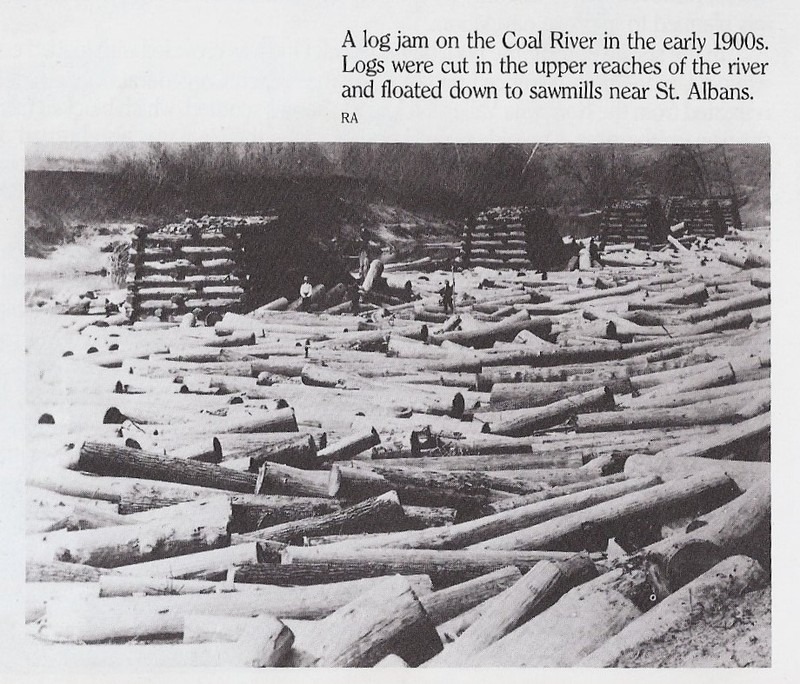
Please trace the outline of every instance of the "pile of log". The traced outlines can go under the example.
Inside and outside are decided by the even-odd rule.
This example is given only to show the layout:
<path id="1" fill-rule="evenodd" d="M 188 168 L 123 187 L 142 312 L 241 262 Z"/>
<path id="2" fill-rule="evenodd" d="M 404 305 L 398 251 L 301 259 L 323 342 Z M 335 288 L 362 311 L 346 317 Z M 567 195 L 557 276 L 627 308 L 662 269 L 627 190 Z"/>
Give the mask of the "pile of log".
<path id="1" fill-rule="evenodd" d="M 385 271 L 390 287 L 412 278 L 420 301 L 382 306 L 362 315 L 301 312 L 269 305 L 247 315 L 227 313 L 212 327 L 145 320 L 123 325 L 99 325 L 74 317 L 30 357 L 32 383 L 28 395 L 26 614 L 32 647 L 72 664 L 133 662 L 241 666 L 613 666 L 623 654 L 695 618 L 691 604 L 708 610 L 770 582 L 770 277 L 766 265 L 736 264 L 724 256 L 743 241 L 722 240 L 701 250 L 678 249 L 656 265 L 552 274 L 544 281 L 537 274 L 475 267 L 457 275 L 455 312 L 443 311 L 435 294 L 446 272 Z"/>

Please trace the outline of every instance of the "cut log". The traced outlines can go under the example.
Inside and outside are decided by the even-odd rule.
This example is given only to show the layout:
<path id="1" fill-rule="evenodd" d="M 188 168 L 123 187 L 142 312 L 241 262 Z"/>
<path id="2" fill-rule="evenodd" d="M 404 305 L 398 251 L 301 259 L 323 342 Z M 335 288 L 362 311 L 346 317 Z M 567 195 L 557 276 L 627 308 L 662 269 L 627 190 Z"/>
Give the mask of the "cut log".
<path id="1" fill-rule="evenodd" d="M 684 478 L 702 472 L 725 474 L 734 481 L 738 489 L 745 491 L 762 478 L 769 477 L 770 469 L 770 463 L 745 462 L 718 460 L 688 456 L 683 457 L 656 455 L 637 455 L 629 456 L 625 463 L 624 470 L 627 477 L 657 476 L 665 481 Z"/>
<path id="2" fill-rule="evenodd" d="M 490 347 L 497 340 L 511 341 L 521 330 L 526 330 L 543 337 L 549 334 L 551 327 L 551 319 L 544 317 L 531 318 L 526 312 L 521 312 L 500 322 L 488 324 L 471 330 L 454 331 L 430 336 L 430 342 L 438 344 L 445 340 L 475 348 L 483 348 Z"/>
<path id="3" fill-rule="evenodd" d="M 43 638 L 54 640 L 94 642 L 115 639 L 178 636 L 182 635 L 185 617 L 192 614 L 246 616 L 265 614 L 280 618 L 317 619 L 326 617 L 358 596 L 373 589 L 393 585 L 396 580 L 390 576 L 349 582 L 333 583 L 310 587 L 265 587 L 257 591 L 237 592 L 224 594 L 99 598 L 77 602 L 73 600 L 54 600 L 47 605 L 46 622 L 39 635 Z M 431 591 L 428 578 L 417 576 L 406 578 L 418 592 Z"/>
<path id="4" fill-rule="evenodd" d="M 642 610 L 628 597 L 630 580 L 622 573 L 607 573 L 569 591 L 553 606 L 466 661 L 462 665 L 485 667 L 490 666 L 567 667 L 575 664 L 642 614 Z"/>
<path id="5" fill-rule="evenodd" d="M 491 389 L 490 407 L 492 411 L 501 411 L 513 409 L 540 407 L 585 392 L 595 389 L 602 389 L 604 382 L 592 381 L 571 380 L 563 382 L 545 382 L 493 383 Z M 608 387 L 613 391 L 622 394 L 630 393 L 630 384 L 624 379 L 616 383 L 611 383 Z"/>
<path id="6" fill-rule="evenodd" d="M 67 583 L 86 582 L 97 582 L 102 576 L 115 573 L 116 571 L 82 564 L 57 561 L 46 563 L 27 561 L 25 579 L 26 583 L 52 583 L 63 582 Z"/>
<path id="7" fill-rule="evenodd" d="M 538 564 L 492 602 L 475 622 L 443 652 L 425 664 L 439 667 L 457 666 L 494 643 L 555 603 L 561 596 L 574 587 L 597 576 L 597 570 L 587 556 L 578 555 L 564 562 L 544 561 Z"/>
<path id="8" fill-rule="evenodd" d="M 489 550 L 494 549 L 554 549 L 593 550 L 598 547 L 605 548 L 607 540 L 624 531 L 626 526 L 635 522 L 640 524 L 643 518 L 653 523 L 663 522 L 696 510 L 707 511 L 735 497 L 736 487 L 732 480 L 725 475 L 701 474 L 680 480 L 673 480 L 574 512 L 474 545 L 469 548 Z"/>
<path id="9" fill-rule="evenodd" d="M 317 453 L 318 459 L 322 462 L 326 462 L 350 459 L 380 443 L 380 437 L 376 429 L 373 426 L 370 430 L 362 433 L 357 433 L 346 438 L 333 443 Z"/>
<path id="10" fill-rule="evenodd" d="M 258 544 L 244 544 L 141 563 L 120 567 L 119 572 L 129 575 L 133 575 L 160 578 L 207 579 L 225 575 L 230 569 L 243 564 L 258 562 Z"/>
<path id="11" fill-rule="evenodd" d="M 236 536 L 232 541 L 236 544 L 267 540 L 301 544 L 306 536 L 317 536 L 331 533 L 350 534 L 395 529 L 405 515 L 395 492 L 391 492 L 366 500 L 334 513 L 291 521 Z"/>
<path id="12" fill-rule="evenodd" d="M 701 437 L 682 444 L 677 444 L 658 453 L 661 458 L 686 457 L 721 458 L 729 458 L 734 455 L 743 460 L 752 460 L 753 444 L 769 436 L 771 429 L 771 413 L 765 413 L 733 425 L 726 426 L 717 432 L 706 437 Z"/>
<path id="13" fill-rule="evenodd" d="M 676 427 L 691 427 L 699 425 L 725 423 L 733 420 L 742 402 L 726 398 L 719 400 L 707 401 L 675 408 L 633 409 L 625 409 L 620 411 L 602 412 L 576 415 L 571 421 L 576 432 L 583 433 L 633 429 L 650 429 Z"/>
<path id="14" fill-rule="evenodd" d="M 731 556 L 713 567 L 665 599 L 654 608 L 635 620 L 577 664 L 582 667 L 614 667 L 625 654 L 640 650 L 649 643 L 658 640 L 670 632 L 684 630 L 694 622 L 698 611 L 704 616 L 712 615 L 719 610 L 719 606 L 725 604 L 747 592 L 764 586 L 768 580 L 765 572 L 758 562 L 745 556 Z"/>
<path id="15" fill-rule="evenodd" d="M 99 578 L 99 597 L 113 597 L 146 595 L 153 596 L 172 595 L 225 593 L 237 591 L 249 591 L 258 590 L 259 586 L 236 584 L 228 582 L 166 578 L 158 578 L 142 576 L 106 575 Z"/>
<path id="16" fill-rule="evenodd" d="M 230 529 L 231 533 L 239 533 L 250 532 L 260 528 L 268 527 L 295 520 L 337 512 L 342 509 L 341 503 L 330 498 L 270 495 L 231 495 L 232 515 Z"/>
<path id="17" fill-rule="evenodd" d="M 413 666 L 423 663 L 441 650 L 442 645 L 434 626 L 427 615 L 412 587 L 405 578 L 393 577 L 387 579 L 382 585 L 356 598 L 321 621 L 316 627 L 313 643 L 308 644 L 310 650 L 317 655 L 316 664 L 321 667 L 372 667 L 393 652 Z"/>
<path id="18" fill-rule="evenodd" d="M 197 461 L 166 457 L 136 449 L 95 442 L 86 442 L 81 446 L 76 468 L 101 475 L 110 475 L 158 480 L 238 492 L 252 493 L 255 489 L 256 481 L 255 475 Z"/>
<path id="19" fill-rule="evenodd" d="M 497 422 L 485 423 L 483 430 L 496 434 L 517 437 L 530 435 L 537 431 L 543 430 L 559 424 L 570 418 L 590 410 L 601 408 L 611 408 L 614 404 L 613 392 L 607 387 L 594 389 L 559 400 L 542 407 L 516 410 L 514 416 L 507 419 L 501 419 Z"/>
<path id="20" fill-rule="evenodd" d="M 266 461 L 262 464 L 254 482 L 254 488 L 250 491 L 259 494 L 271 494 L 318 497 L 330 497 L 329 490 L 330 473 L 326 471 L 305 470 Z"/>
<path id="21" fill-rule="evenodd" d="M 644 556 L 660 565 L 667 587 L 674 591 L 726 556 L 742 553 L 755 557 L 769 568 L 771 558 L 770 549 L 771 527 L 770 516 L 771 508 L 769 479 L 765 478 L 752 486 L 743 494 L 692 523 L 685 534 L 674 534 L 643 549 Z"/>
<path id="22" fill-rule="evenodd" d="M 451 551 L 420 549 L 374 549 L 368 548 L 350 549 L 342 548 L 338 545 L 331 544 L 312 547 L 287 547 L 282 556 L 282 563 L 310 566 L 327 566 L 335 571 L 347 567 L 360 570 L 365 577 L 396 573 L 405 575 L 423 573 L 429 575 L 435 588 L 448 587 L 480 576 L 509 565 L 514 565 L 524 572 L 541 560 L 560 559 L 565 557 L 564 553 L 542 552 L 504 552 L 463 550 Z"/>
<path id="23" fill-rule="evenodd" d="M 499 594 L 513 585 L 523 576 L 516 566 L 508 566 L 495 571 L 447 588 L 436 591 L 421 597 L 422 604 L 432 622 L 437 626 Z"/>
<path id="24" fill-rule="evenodd" d="M 309 434 L 297 435 L 299 436 L 276 442 L 268 443 L 240 454 L 239 458 L 249 460 L 248 470 L 253 473 L 257 473 L 263 463 L 268 462 L 281 464 L 303 469 L 311 469 L 317 467 L 321 462 L 313 439 Z M 222 449 L 220 444 L 220 455 L 222 455 Z"/>
<path id="25" fill-rule="evenodd" d="M 230 502 L 222 496 L 205 502 L 180 504 L 176 510 L 154 522 L 136 525 L 124 525 L 71 532 L 61 531 L 29 538 L 28 554 L 32 561 L 48 563 L 55 561 L 74 562 L 97 567 L 111 568 L 141 562 L 204 551 L 228 545 L 230 537 L 228 531 L 231 514 Z"/>

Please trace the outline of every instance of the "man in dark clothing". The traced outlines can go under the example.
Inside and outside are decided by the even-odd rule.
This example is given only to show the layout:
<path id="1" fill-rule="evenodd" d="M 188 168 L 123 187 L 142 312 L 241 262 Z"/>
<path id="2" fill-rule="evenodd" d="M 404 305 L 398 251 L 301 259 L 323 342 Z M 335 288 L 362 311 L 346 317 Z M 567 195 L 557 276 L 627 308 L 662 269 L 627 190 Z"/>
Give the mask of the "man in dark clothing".
<path id="1" fill-rule="evenodd" d="M 591 266 L 594 267 L 599 267 L 603 265 L 600 259 L 600 249 L 597 243 L 596 243 L 592 237 L 589 242 L 589 251 Z"/>
<path id="2" fill-rule="evenodd" d="M 452 312 L 454 311 L 453 298 L 453 283 L 447 279 L 443 288 L 438 292 L 441 296 L 441 303 L 444 309 L 445 313 Z"/>
<path id="3" fill-rule="evenodd" d="M 569 247 L 570 258 L 567 265 L 567 271 L 577 270 L 579 263 L 579 258 L 581 247 L 577 242 L 575 238 L 573 237 Z"/>

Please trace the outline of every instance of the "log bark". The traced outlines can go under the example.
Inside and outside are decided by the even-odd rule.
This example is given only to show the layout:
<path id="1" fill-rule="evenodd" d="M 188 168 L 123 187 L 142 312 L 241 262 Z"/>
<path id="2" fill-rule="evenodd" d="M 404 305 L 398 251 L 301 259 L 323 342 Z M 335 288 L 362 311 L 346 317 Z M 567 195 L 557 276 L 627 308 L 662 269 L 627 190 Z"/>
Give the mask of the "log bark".
<path id="1" fill-rule="evenodd" d="M 250 491 L 259 494 L 270 494 L 317 497 L 329 497 L 329 487 L 330 475 L 327 471 L 303 470 L 289 466 L 265 462 L 260 467 L 254 483 L 254 488 Z"/>
<path id="2" fill-rule="evenodd" d="M 437 589 L 461 583 L 510 565 L 517 566 L 523 573 L 540 561 L 566 557 L 562 554 L 547 551 L 523 552 L 452 550 L 366 548 L 348 549 L 332 544 L 312 547 L 287 547 L 282 556 L 282 563 L 332 568 L 336 573 L 343 568 L 350 568 L 354 572 L 360 570 L 365 577 L 397 573 L 405 575 L 427 574 Z"/>
<path id="3" fill-rule="evenodd" d="M 344 460 L 350 459 L 373 447 L 377 446 L 381 442 L 380 437 L 376 429 L 373 427 L 368 431 L 354 434 L 346 438 L 333 443 L 317 453 L 317 456 L 320 462 L 326 462 Z"/>
<path id="4" fill-rule="evenodd" d="M 481 667 L 566 667 L 575 665 L 583 658 L 640 616 L 642 612 L 618 585 L 619 575 L 607 574 L 576 587 L 568 592 L 550 608 L 466 661 L 462 665 Z"/>
<path id="5" fill-rule="evenodd" d="M 409 548 L 454 549 L 462 548 L 527 528 L 538 523 L 565 515 L 619 497 L 654 486 L 660 481 L 656 478 L 650 477 L 616 483 L 539 502 L 446 527 L 384 535 L 380 540 L 353 540 L 335 545 L 341 549 L 355 549 L 368 547 L 409 549 Z"/>
<path id="6" fill-rule="evenodd" d="M 102 576 L 117 572 L 113 570 L 75 563 L 56 561 L 46 563 L 27 561 L 25 581 L 29 583 L 51 583 L 64 582 L 68 583 L 83 582 L 97 582 Z"/>
<path id="7" fill-rule="evenodd" d="M 250 532 L 260 528 L 268 527 L 295 520 L 337 512 L 342 509 L 341 503 L 330 498 L 272 495 L 231 495 L 232 514 L 230 528 L 231 533 L 239 533 Z"/>
<path id="8" fill-rule="evenodd" d="M 263 463 L 268 462 L 286 465 L 303 469 L 313 469 L 321 463 L 313 438 L 309 434 L 299 435 L 297 437 L 277 442 L 266 444 L 240 454 L 239 458 L 246 459 L 250 462 L 248 469 L 251 473 L 257 473 Z"/>
<path id="9" fill-rule="evenodd" d="M 594 389 L 559 400 L 542 407 L 516 410 L 514 417 L 484 424 L 484 430 L 496 434 L 517 437 L 530 435 L 537 431 L 544 430 L 559 424 L 579 414 L 595 409 L 613 407 L 614 403 L 613 393 L 608 386 Z"/>
<path id="10" fill-rule="evenodd" d="M 576 380 L 563 382 L 542 382 L 494 383 L 491 388 L 490 409 L 500 411 L 515 409 L 541 407 L 572 396 L 595 389 L 602 389 L 605 383 L 597 381 L 585 381 Z M 608 386 L 611 391 L 623 394 L 630 393 L 630 384 L 623 380 Z"/>
<path id="11" fill-rule="evenodd" d="M 182 636 L 185 616 L 194 614 L 244 616 L 267 614 L 279 618 L 318 619 L 328 616 L 360 595 L 373 589 L 393 585 L 393 577 L 368 579 L 306 587 L 265 587 L 258 591 L 222 594 L 193 594 L 174 596 L 125 597 L 89 599 L 78 602 L 71 600 L 54 600 L 47 605 L 46 623 L 40 633 L 40 637 L 52 640 L 95 642 L 105 640 L 173 636 Z M 430 591 L 430 584 L 426 577 L 406 578 L 417 592 Z"/>
<path id="12" fill-rule="evenodd" d="M 633 409 L 577 415 L 572 420 L 574 429 L 580 433 L 584 433 L 632 429 L 650 429 L 674 427 L 691 427 L 699 425 L 725 423 L 733 420 L 742 402 L 724 399 L 703 402 L 675 408 Z"/>
<path id="13" fill-rule="evenodd" d="M 218 497 L 206 502 L 183 504 L 179 516 L 177 511 L 171 515 L 150 523 L 117 526 L 72 532 L 60 531 L 30 539 L 29 554 L 31 560 L 41 562 L 64 561 L 109 568 L 208 550 L 228 545 L 230 537 L 228 530 L 231 514 L 230 503 L 224 498 Z"/>
<path id="14" fill-rule="evenodd" d="M 700 611 L 704 615 L 712 615 L 719 610 L 719 606 L 747 592 L 764 586 L 768 580 L 765 572 L 758 562 L 745 556 L 732 556 L 719 563 L 676 592 L 666 598 L 654 608 L 635 620 L 577 664 L 581 667 L 614 667 L 624 655 L 640 650 L 649 643 L 657 640 L 672 631 L 683 631 L 696 620 L 696 612 Z"/>
<path id="15" fill-rule="evenodd" d="M 769 567 L 771 558 L 770 548 L 771 526 L 770 519 L 771 503 L 769 478 L 765 478 L 751 486 L 746 492 L 690 524 L 686 533 L 672 535 L 643 549 L 643 556 L 660 566 L 668 588 L 673 591 L 682 586 L 723 558 L 733 554 L 743 553 L 752 556 Z"/>
<path id="16" fill-rule="evenodd" d="M 237 584 L 225 581 L 190 580 L 182 579 L 116 575 L 106 575 L 99 578 L 99 597 L 114 597 L 143 595 L 150 596 L 227 593 L 238 591 L 249 591 L 258 590 L 259 586 Z"/>
<path id="17" fill-rule="evenodd" d="M 735 483 L 738 489 L 745 491 L 762 478 L 769 477 L 770 469 L 770 464 L 766 463 L 727 461 L 688 456 L 682 457 L 657 455 L 632 455 L 625 461 L 624 472 L 629 477 L 657 476 L 666 481 L 683 478 L 702 472 L 724 474 L 730 477 Z"/>
<path id="18" fill-rule="evenodd" d="M 515 584 L 523 576 L 516 566 L 508 566 L 453 586 L 433 592 L 421 598 L 421 602 L 432 622 L 437 626 L 499 594 Z"/>
<path id="19" fill-rule="evenodd" d="M 119 572 L 130 575 L 164 578 L 202 579 L 217 578 L 226 574 L 230 569 L 243 564 L 258 562 L 258 544 L 242 544 L 222 548 L 125 566 L 119 567 Z"/>
<path id="20" fill-rule="evenodd" d="M 421 664 L 440 651 L 443 647 L 433 624 L 427 615 L 412 587 L 405 578 L 388 578 L 383 585 L 356 598 L 321 621 L 316 627 L 314 643 L 308 645 L 317 658 L 316 665 L 322 667 L 372 667 L 389 655 L 394 653 L 413 666 Z"/>
<path id="21" fill-rule="evenodd" d="M 604 549 L 608 539 L 621 532 L 634 521 L 641 523 L 642 519 L 656 522 L 665 521 L 696 510 L 709 510 L 735 497 L 736 487 L 732 480 L 724 475 L 702 474 L 681 480 L 673 480 L 565 515 L 471 546 L 476 549 L 554 549 L 589 550 L 598 546 Z"/>
<path id="22" fill-rule="evenodd" d="M 239 535 L 232 540 L 234 544 L 268 540 L 289 543 L 302 544 L 305 537 L 322 535 L 331 533 L 350 534 L 395 529 L 405 515 L 395 492 L 391 492 L 366 500 L 337 512 L 291 521 Z"/>
<path id="23" fill-rule="evenodd" d="M 662 458 L 685 457 L 720 458 L 729 458 L 734 455 L 741 460 L 753 460 L 754 445 L 760 440 L 767 438 L 771 431 L 771 413 L 765 413 L 733 425 L 724 427 L 714 434 L 689 441 L 665 449 L 658 454 Z M 747 403 L 740 400 L 739 405 Z"/>
<path id="24" fill-rule="evenodd" d="M 575 586 L 597 576 L 597 570 L 587 556 L 577 555 L 572 559 L 561 562 L 544 561 L 538 564 L 488 605 L 480 617 L 443 652 L 426 663 L 426 666 L 446 667 L 458 665 L 486 648 L 551 606 L 564 594 Z"/>
<path id="25" fill-rule="evenodd" d="M 173 458 L 145 452 L 141 450 L 94 442 L 85 442 L 81 447 L 76 468 L 101 475 L 110 475 L 157 480 L 246 493 L 254 493 L 257 477 L 250 473 L 243 473 L 219 466 L 196 461 Z"/>

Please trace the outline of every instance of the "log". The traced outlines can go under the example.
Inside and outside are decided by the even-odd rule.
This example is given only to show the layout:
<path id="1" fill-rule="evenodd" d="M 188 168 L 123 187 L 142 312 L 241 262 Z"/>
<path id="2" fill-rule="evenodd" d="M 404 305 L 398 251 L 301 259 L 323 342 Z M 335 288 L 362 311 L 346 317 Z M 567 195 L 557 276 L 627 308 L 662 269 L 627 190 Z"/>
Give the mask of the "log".
<path id="1" fill-rule="evenodd" d="M 459 584 L 427 594 L 420 599 L 425 610 L 432 622 L 437 626 L 499 594 L 513 585 L 523 576 L 516 566 L 508 566 Z"/>
<path id="2" fill-rule="evenodd" d="M 724 474 L 730 477 L 735 483 L 738 489 L 745 491 L 761 479 L 770 475 L 770 463 L 742 462 L 686 456 L 685 457 L 637 454 L 629 457 L 625 462 L 624 473 L 629 477 L 657 476 L 665 481 L 684 478 L 688 476 L 702 472 Z"/>
<path id="3" fill-rule="evenodd" d="M 331 533 L 354 534 L 363 532 L 378 531 L 395 528 L 404 515 L 396 493 L 391 491 L 384 494 L 361 502 L 337 512 L 287 522 L 238 535 L 231 541 L 235 544 L 269 540 L 289 543 L 302 544 L 305 537 L 322 535 Z"/>
<path id="4" fill-rule="evenodd" d="M 661 639 L 667 634 L 684 630 L 694 622 L 698 611 L 705 616 L 718 612 L 720 606 L 745 593 L 764 586 L 768 581 L 766 574 L 758 562 L 745 556 L 731 556 L 708 570 L 679 590 L 669 596 L 651 610 L 635 620 L 578 663 L 579 667 L 614 667 L 627 654 L 639 651 L 649 643 Z"/>
<path id="5" fill-rule="evenodd" d="M 422 506 L 404 505 L 403 509 L 405 516 L 405 522 L 409 529 L 425 529 L 433 527 L 452 525 L 456 519 L 457 512 L 456 508 L 436 506 Z"/>
<path id="6" fill-rule="evenodd" d="M 229 582 L 148 577 L 142 576 L 106 575 L 99 578 L 99 597 L 112 597 L 146 595 L 153 596 L 195 594 L 208 594 L 258 590 L 259 586 L 236 584 Z"/>
<path id="7" fill-rule="evenodd" d="M 537 431 L 544 430 L 559 424 L 570 418 L 592 409 L 613 407 L 614 403 L 613 393 L 608 386 L 594 389 L 559 400 L 542 407 L 516 410 L 513 418 L 501 419 L 497 422 L 485 423 L 483 430 L 495 434 L 517 437 L 530 435 Z"/>
<path id="8" fill-rule="evenodd" d="M 171 514 L 151 523 L 110 527 L 72 532 L 62 531 L 40 536 L 30 539 L 29 553 L 31 560 L 41 562 L 64 561 L 109 568 L 212 549 L 229 545 L 228 525 L 231 517 L 230 502 L 220 496 L 205 502 L 181 504 Z"/>
<path id="9" fill-rule="evenodd" d="M 541 407 L 572 396 L 595 389 L 602 389 L 604 383 L 597 381 L 585 381 L 576 380 L 572 381 L 502 383 L 493 383 L 491 388 L 490 411 L 500 411 L 514 409 Z M 612 391 L 622 394 L 630 393 L 630 384 L 625 380 L 608 385 Z"/>
<path id="10" fill-rule="evenodd" d="M 699 402 L 695 404 L 673 408 L 635 409 L 626 409 L 619 411 L 601 412 L 574 416 L 571 421 L 572 427 L 579 433 L 587 433 L 628 429 L 652 429 L 674 427 L 690 427 L 701 425 L 725 423 L 733 420 L 742 402 L 728 399 Z"/>
<path id="11" fill-rule="evenodd" d="M 483 325 L 472 330 L 454 331 L 430 336 L 430 341 L 437 345 L 446 340 L 474 348 L 483 348 L 490 347 L 497 340 L 511 341 L 521 330 L 526 330 L 543 337 L 549 334 L 551 327 L 551 319 L 544 317 L 532 318 L 528 316 L 527 312 L 521 312 L 500 322 Z"/>
<path id="12" fill-rule="evenodd" d="M 382 668 L 386 667 L 393 668 L 407 668 L 409 667 L 408 663 L 399 656 L 395 654 L 389 654 L 374 666 L 376 668 L 380 667 Z"/>
<path id="13" fill-rule="evenodd" d="M 78 602 L 71 600 L 54 600 L 47 605 L 46 622 L 39 635 L 43 638 L 52 640 L 95 642 L 105 640 L 173 636 L 182 636 L 185 617 L 193 614 L 243 616 L 266 614 L 279 618 L 316 619 L 326 617 L 358 596 L 373 589 L 392 585 L 396 579 L 390 576 L 307 587 L 264 587 L 257 591 L 236 592 L 223 594 L 192 594 L 172 596 L 123 597 L 88 599 Z M 430 592 L 430 582 L 423 576 L 405 578 L 417 592 Z"/>
<path id="14" fill-rule="evenodd" d="M 558 549 L 589 550 L 598 546 L 605 548 L 607 540 L 626 530 L 624 526 L 646 519 L 654 524 L 672 519 L 688 511 L 709 510 L 735 497 L 736 488 L 734 483 L 727 475 L 700 474 L 680 480 L 673 480 L 552 519 L 473 545 L 468 548 L 488 550 Z"/>
<path id="15" fill-rule="evenodd" d="M 230 528 L 231 533 L 244 533 L 290 521 L 337 512 L 342 509 L 341 503 L 330 498 L 272 495 L 231 495 L 232 514 Z"/>
<path id="16" fill-rule="evenodd" d="M 769 567 L 771 559 L 770 547 L 771 531 L 770 515 L 771 511 L 770 483 L 768 478 L 764 478 L 745 492 L 728 503 L 712 511 L 687 527 L 688 531 L 682 534 L 674 534 L 643 549 L 644 557 L 660 566 L 667 587 L 673 592 L 728 555 L 743 553 L 752 556 Z"/>
<path id="17" fill-rule="evenodd" d="M 488 514 L 499 513 L 543 501 L 599 487 L 624 481 L 626 477 L 624 473 L 619 473 L 589 480 L 551 487 L 533 493 L 517 495 L 491 503 L 487 506 Z"/>
<path id="18" fill-rule="evenodd" d="M 377 283 L 382 275 L 384 266 L 380 259 L 376 259 L 371 262 L 361 287 L 362 291 L 366 293 L 371 291 Z"/>
<path id="19" fill-rule="evenodd" d="M 726 362 L 708 364 L 708 369 L 688 376 L 679 378 L 671 382 L 667 382 L 641 393 L 636 402 L 646 403 L 648 399 L 668 396 L 731 384 L 736 382 L 736 375 L 731 364 Z"/>
<path id="20" fill-rule="evenodd" d="M 256 476 L 250 473 L 244 473 L 219 466 L 196 461 L 173 458 L 145 452 L 141 450 L 94 442 L 84 442 L 80 449 L 80 454 L 76 465 L 77 469 L 101 475 L 110 475 L 157 480 L 238 492 L 253 493 L 256 485 Z"/>
<path id="21" fill-rule="evenodd" d="M 699 402 L 732 397 L 742 398 L 742 400 L 770 387 L 770 380 L 768 379 L 749 381 L 700 390 L 693 390 L 676 394 L 650 397 L 643 399 L 641 397 L 628 399 L 620 403 L 627 407 L 667 408 L 684 406 Z"/>
<path id="22" fill-rule="evenodd" d="M 119 568 L 120 572 L 129 575 L 164 578 L 202 579 L 226 574 L 230 569 L 243 564 L 258 562 L 258 544 L 241 544 L 222 548 L 125 566 Z"/>
<path id="23" fill-rule="evenodd" d="M 512 565 L 525 572 L 541 560 L 560 559 L 566 556 L 562 553 L 546 551 L 522 552 L 457 550 L 344 548 L 337 543 L 312 547 L 287 547 L 282 554 L 282 563 L 309 566 L 327 567 L 336 572 L 348 567 L 354 572 L 361 571 L 363 578 L 394 573 L 408 575 L 423 573 L 429 576 L 435 588 L 439 589 L 470 580 L 492 571 Z"/>
<path id="24" fill-rule="evenodd" d="M 654 486 L 660 481 L 656 478 L 650 477 L 610 484 L 580 492 L 534 503 L 525 506 L 445 527 L 385 535 L 379 540 L 353 540 L 335 545 L 341 549 L 355 549 L 368 547 L 409 549 L 409 548 L 454 549 L 462 548 L 518 530 L 522 530 L 533 525 L 619 497 Z"/>
<path id="25" fill-rule="evenodd" d="M 380 442 L 380 436 L 375 428 L 371 427 L 368 431 L 357 433 L 346 438 L 333 443 L 320 451 L 316 454 L 320 462 L 329 462 L 350 459 L 373 447 L 377 446 Z"/>
<path id="26" fill-rule="evenodd" d="M 248 471 L 252 473 L 257 473 L 263 463 L 268 462 L 286 465 L 304 469 L 311 469 L 318 466 L 321 462 L 313 438 L 307 434 L 302 435 L 298 433 L 297 437 L 291 438 L 278 442 L 274 442 L 262 445 L 241 453 L 239 457 L 249 461 Z M 223 450 L 220 445 L 220 456 Z"/>
<path id="27" fill-rule="evenodd" d="M 411 666 L 419 665 L 441 651 L 442 645 L 434 626 L 427 615 L 412 587 L 405 578 L 393 577 L 388 579 L 382 585 L 356 598 L 321 621 L 316 627 L 313 643 L 308 643 L 317 657 L 316 665 L 322 667 L 372 667 L 392 653 L 397 654 Z"/>
<path id="28" fill-rule="evenodd" d="M 771 429 L 771 413 L 765 413 L 743 421 L 738 424 L 724 427 L 714 434 L 696 439 L 664 449 L 657 454 L 662 458 L 685 457 L 720 458 L 729 458 L 734 455 L 743 460 L 752 460 L 753 445 L 769 436 Z M 739 401 L 739 406 L 747 403 Z M 734 412 L 734 418 L 738 414 Z"/>
<path id="29" fill-rule="evenodd" d="M 714 304 L 707 305 L 702 308 L 684 313 L 682 317 L 686 320 L 693 323 L 725 315 L 733 311 L 748 310 L 770 304 L 771 299 L 769 289 L 759 291 L 745 294 L 740 296 L 728 298 Z"/>
<path id="30" fill-rule="evenodd" d="M 317 497 L 329 497 L 329 487 L 330 475 L 327 471 L 305 470 L 266 461 L 262 464 L 254 482 L 254 488 L 250 491 L 259 494 L 272 494 Z"/>
<path id="31" fill-rule="evenodd" d="M 462 665 L 481 667 L 568 667 L 574 665 L 641 615 L 642 611 L 628 596 L 629 590 L 619 585 L 629 580 L 619 573 L 607 573 L 595 579 L 571 589 L 550 608 L 462 663 Z"/>
<path id="32" fill-rule="evenodd" d="M 30 583 L 52 583 L 63 582 L 67 583 L 86 582 L 97 582 L 102 576 L 116 572 L 114 570 L 99 568 L 83 564 L 58 561 L 44 563 L 27 560 L 26 565 L 25 582 Z"/>
<path id="33" fill-rule="evenodd" d="M 458 665 L 483 650 L 554 604 L 559 598 L 573 587 L 597 576 L 597 570 L 587 556 L 578 555 L 566 561 L 558 562 L 543 561 L 530 570 L 511 587 L 507 589 L 488 605 L 480 617 L 461 634 L 450 646 L 437 656 L 427 662 L 426 666 L 446 667 Z"/>

